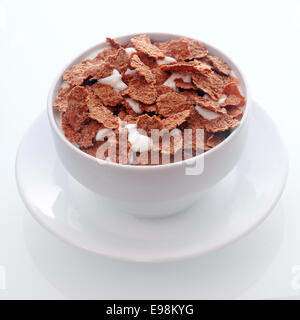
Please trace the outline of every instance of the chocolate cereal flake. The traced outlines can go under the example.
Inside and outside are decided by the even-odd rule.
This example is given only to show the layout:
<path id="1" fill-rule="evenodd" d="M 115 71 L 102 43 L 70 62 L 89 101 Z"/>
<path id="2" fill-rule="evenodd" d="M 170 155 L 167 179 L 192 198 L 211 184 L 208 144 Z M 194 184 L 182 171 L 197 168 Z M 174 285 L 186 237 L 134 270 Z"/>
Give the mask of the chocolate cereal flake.
<path id="1" fill-rule="evenodd" d="M 138 56 L 143 63 L 147 66 L 151 68 L 151 69 L 156 67 L 158 66 L 155 58 L 149 56 L 143 53 L 143 52 L 138 51 L 135 53 L 134 54 L 138 55 Z"/>
<path id="2" fill-rule="evenodd" d="M 107 44 L 112 48 L 116 49 L 120 49 L 122 47 L 120 43 L 115 40 L 111 38 L 107 37 L 106 40 Z"/>
<path id="3" fill-rule="evenodd" d="M 86 60 L 79 64 L 75 65 L 70 69 L 65 71 L 63 75 L 63 80 L 65 81 L 69 84 L 73 86 L 78 85 L 82 85 L 83 81 L 90 77 L 91 78 L 100 79 L 108 76 L 112 73 L 113 67 L 111 66 L 105 62 L 100 60 Z"/>
<path id="4" fill-rule="evenodd" d="M 205 123 L 205 130 L 212 133 L 224 131 L 235 128 L 239 125 L 239 121 L 226 114 L 211 120 L 206 120 Z"/>
<path id="5" fill-rule="evenodd" d="M 133 99 L 141 102 L 147 104 L 153 104 L 156 100 L 157 96 L 157 92 L 155 86 L 152 84 L 147 83 L 144 78 L 136 74 L 135 74 L 127 81 L 128 88 L 123 91 L 121 95 L 125 95 L 127 94 Z"/>
<path id="6" fill-rule="evenodd" d="M 104 60 L 102 61 L 106 60 L 107 57 L 112 55 L 116 54 L 117 50 L 116 48 L 107 48 L 99 52 L 94 60 L 101 60 L 99 61 Z"/>
<path id="7" fill-rule="evenodd" d="M 166 93 L 159 96 L 157 100 L 157 110 L 158 114 L 159 114 L 166 117 L 173 115 L 184 110 L 190 109 L 192 105 L 188 103 L 186 97 L 178 93 L 174 92 L 169 92 L 171 93 Z"/>
<path id="8" fill-rule="evenodd" d="M 191 52 L 188 43 L 185 39 L 180 39 L 178 40 L 170 40 L 164 43 L 157 43 L 156 45 L 162 50 L 165 55 L 165 56 L 169 56 L 177 60 L 178 61 L 183 61 L 187 59 L 191 58 Z"/>
<path id="9" fill-rule="evenodd" d="M 211 63 L 213 67 L 217 72 L 227 76 L 230 74 L 231 70 L 231 68 L 220 58 L 216 56 L 207 56 L 206 59 Z"/>
<path id="10" fill-rule="evenodd" d="M 163 128 L 169 130 L 169 131 L 173 129 L 178 127 L 184 123 L 190 118 L 191 112 L 190 110 L 186 110 L 176 113 L 161 121 L 162 125 Z"/>
<path id="11" fill-rule="evenodd" d="M 96 83 L 90 87 L 94 94 L 100 99 L 104 106 L 115 106 L 119 104 L 123 101 L 123 98 L 120 93 L 113 89 L 111 86 L 99 83 Z"/>
<path id="12" fill-rule="evenodd" d="M 170 71 L 189 72 L 199 73 L 201 74 L 205 72 L 208 73 L 211 71 L 211 66 L 204 62 L 196 60 L 188 62 L 184 61 L 176 63 L 166 64 L 161 66 L 161 69 L 166 71 Z"/>
<path id="13" fill-rule="evenodd" d="M 93 140 L 95 137 L 98 131 L 101 127 L 101 124 L 94 120 L 88 120 L 90 121 L 84 124 L 83 124 L 79 132 L 76 132 L 74 136 L 74 141 L 81 147 L 85 148 L 92 147 L 93 145 Z"/>
<path id="14" fill-rule="evenodd" d="M 199 59 L 204 57 L 207 56 L 208 52 L 205 48 L 203 44 L 199 41 L 195 40 L 189 40 L 191 39 L 187 40 L 189 49 L 191 53 L 191 57 L 189 58 L 195 58 Z"/>
<path id="15" fill-rule="evenodd" d="M 170 74 L 167 72 L 162 70 L 158 67 L 154 67 L 153 66 L 152 71 L 153 76 L 154 74 L 155 80 L 156 85 L 161 85 L 169 78 Z"/>
<path id="16" fill-rule="evenodd" d="M 224 88 L 226 84 L 226 80 L 223 77 L 216 73 L 212 72 L 205 72 L 201 73 L 193 73 L 192 76 L 193 83 L 195 84 L 197 88 L 208 94 L 213 100 L 217 101 L 222 97 Z"/>
<path id="17" fill-rule="evenodd" d="M 245 103 L 244 97 L 235 95 L 228 95 L 226 99 L 221 105 L 223 107 L 229 106 L 234 107 L 239 107 L 244 105 Z"/>
<path id="18" fill-rule="evenodd" d="M 131 58 L 130 63 L 131 68 L 136 70 L 138 74 L 145 78 L 145 81 L 148 83 L 155 83 L 156 81 L 155 77 L 152 72 L 150 68 L 142 62 L 138 56 L 139 55 L 134 54 Z"/>
<path id="19" fill-rule="evenodd" d="M 97 151 L 100 146 L 106 142 L 107 141 L 95 141 L 92 146 L 87 148 L 81 147 L 81 150 L 86 153 L 94 157 L 96 157 Z"/>
<path id="20" fill-rule="evenodd" d="M 65 136 L 70 142 L 74 142 L 75 141 L 75 137 L 76 132 L 71 126 L 68 121 L 68 118 L 66 117 L 66 113 L 63 113 L 62 116 L 61 124 L 62 128 L 63 131 Z"/>
<path id="21" fill-rule="evenodd" d="M 168 145 L 168 143 L 162 143 L 161 146 L 161 151 L 162 155 L 165 155 L 170 154 L 171 156 L 177 154 L 178 152 L 182 152 L 183 146 L 183 138 L 181 132 L 180 133 L 172 134 L 170 137 L 170 141 Z M 167 135 L 166 134 L 166 138 L 169 139 L 169 136 Z"/>
<path id="22" fill-rule="evenodd" d="M 159 96 L 163 94 L 173 92 L 172 88 L 171 88 L 168 86 L 162 85 L 160 85 L 156 87 L 158 97 Z"/>
<path id="23" fill-rule="evenodd" d="M 236 83 L 235 82 L 233 83 L 229 83 L 224 89 L 224 94 L 228 95 L 227 96 L 226 100 L 223 102 L 221 106 L 225 107 L 226 106 L 240 107 L 244 105 L 245 103 L 245 99 L 243 95 L 241 93 Z"/>
<path id="24" fill-rule="evenodd" d="M 176 85 L 176 87 L 187 90 L 191 89 L 193 90 L 197 90 L 197 87 L 191 82 L 186 82 L 181 79 L 175 79 L 174 81 Z"/>
<path id="25" fill-rule="evenodd" d="M 150 117 L 149 115 L 145 114 L 138 117 L 137 126 L 138 129 L 142 129 L 145 131 L 146 131 L 149 136 L 151 135 L 151 130 L 154 129 L 161 129 L 161 119 L 156 116 Z"/>
<path id="26" fill-rule="evenodd" d="M 232 117 L 237 119 L 240 120 L 243 114 L 243 110 L 237 107 L 228 106 L 227 108 L 226 106 L 227 114 L 230 115 Z"/>
<path id="27" fill-rule="evenodd" d="M 96 120 L 100 123 L 104 125 L 104 127 L 110 129 L 114 129 L 118 128 L 119 124 L 117 118 L 118 117 L 113 116 L 112 112 L 107 108 L 104 106 L 99 104 L 98 106 L 94 105 L 89 105 L 89 117 L 92 119 Z"/>
<path id="28" fill-rule="evenodd" d="M 218 132 L 213 134 L 209 136 L 206 142 L 207 146 L 211 148 L 213 148 L 222 142 L 227 138 L 230 133 L 229 131 L 226 131 L 222 132 Z"/>
<path id="29" fill-rule="evenodd" d="M 67 97 L 70 92 L 72 89 L 71 85 L 70 87 L 61 88 L 59 91 L 58 95 L 53 105 L 55 107 L 57 107 L 60 112 L 65 112 L 68 106 Z"/>
<path id="30" fill-rule="evenodd" d="M 127 53 L 124 48 L 119 48 L 113 55 L 109 55 L 106 59 L 107 64 L 111 67 L 111 68 L 116 69 L 122 74 L 126 72 L 126 71 L 129 66 L 129 57 Z"/>
<path id="31" fill-rule="evenodd" d="M 210 110 L 217 113 L 222 114 L 226 114 L 227 112 L 227 110 L 219 105 L 219 103 L 213 100 L 208 97 L 203 97 L 197 96 L 195 97 L 194 98 L 194 103 L 202 107 Z"/>
<path id="32" fill-rule="evenodd" d="M 82 125 L 87 118 L 88 116 L 88 109 L 87 102 L 88 92 L 84 87 L 76 86 L 70 92 L 67 97 L 67 102 L 68 106 L 65 112 L 64 113 L 64 120 L 65 124 L 69 125 L 75 132 L 79 131 Z"/>
<path id="33" fill-rule="evenodd" d="M 154 58 L 163 58 L 164 56 L 163 52 L 158 48 L 152 44 L 150 38 L 146 35 L 141 35 L 131 39 L 131 42 L 137 50 L 142 52 L 147 55 Z"/>

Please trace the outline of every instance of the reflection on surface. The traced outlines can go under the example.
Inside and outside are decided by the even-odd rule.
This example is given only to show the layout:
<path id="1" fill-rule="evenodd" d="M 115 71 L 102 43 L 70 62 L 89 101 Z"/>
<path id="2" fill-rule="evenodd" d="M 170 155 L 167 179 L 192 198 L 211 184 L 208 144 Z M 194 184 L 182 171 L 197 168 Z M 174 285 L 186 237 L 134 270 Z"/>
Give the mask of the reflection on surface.
<path id="1" fill-rule="evenodd" d="M 63 294 L 68 298 L 96 299 L 139 298 L 200 298 L 237 298 L 243 293 L 261 277 L 276 255 L 283 235 L 284 219 L 282 207 L 278 206 L 271 215 L 260 227 L 250 234 L 237 242 L 219 251 L 194 259 L 178 262 L 157 264 L 129 263 L 111 260 L 96 256 L 70 246 L 57 239 L 48 233 L 33 220 L 27 213 L 24 217 L 24 225 L 25 243 L 35 265 L 48 281 Z"/>
<path id="2" fill-rule="evenodd" d="M 51 174 L 55 187 L 61 190 L 57 197 L 53 202 L 51 210 L 57 219 L 55 229 L 62 229 L 60 221 L 64 220 L 64 228 L 68 229 L 64 236 L 81 247 L 86 245 L 90 250 L 105 253 L 109 255 L 133 256 L 148 257 L 161 255 L 161 257 L 177 255 L 180 248 L 186 254 L 190 254 L 215 247 L 224 243 L 233 238 L 237 230 L 242 234 L 252 223 L 251 219 L 252 205 L 253 213 L 257 209 L 259 200 L 254 185 L 249 182 L 247 178 L 236 169 L 231 172 L 227 177 L 216 186 L 200 195 L 198 204 L 178 215 L 162 219 L 139 219 L 119 211 L 114 208 L 100 197 L 88 190 L 69 176 L 57 160 Z M 247 202 L 247 215 L 240 214 Z M 190 252 L 186 252 L 186 247 L 190 248 Z M 126 247 L 121 245 L 126 241 Z M 120 244 L 123 250 L 120 254 Z"/>

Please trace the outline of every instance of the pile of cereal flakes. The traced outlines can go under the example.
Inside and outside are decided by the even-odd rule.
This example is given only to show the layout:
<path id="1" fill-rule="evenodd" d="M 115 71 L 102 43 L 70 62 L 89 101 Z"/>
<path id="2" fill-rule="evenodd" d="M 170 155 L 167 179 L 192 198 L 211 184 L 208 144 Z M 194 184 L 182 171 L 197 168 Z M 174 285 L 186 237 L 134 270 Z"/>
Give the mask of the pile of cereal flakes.
<path id="1" fill-rule="evenodd" d="M 238 81 L 232 74 L 230 67 L 219 57 L 210 55 L 201 42 L 184 38 L 162 42 L 152 43 L 147 34 L 133 37 L 128 44 L 123 45 L 110 38 L 105 39 L 110 47 L 103 50 L 93 59 L 86 60 L 65 71 L 63 75 L 64 82 L 53 105 L 61 114 L 62 128 L 67 139 L 79 147 L 82 151 L 98 158 L 124 164 L 146 165 L 173 162 L 192 157 L 213 148 L 224 140 L 239 123 L 243 114 L 245 99 L 238 86 Z"/>

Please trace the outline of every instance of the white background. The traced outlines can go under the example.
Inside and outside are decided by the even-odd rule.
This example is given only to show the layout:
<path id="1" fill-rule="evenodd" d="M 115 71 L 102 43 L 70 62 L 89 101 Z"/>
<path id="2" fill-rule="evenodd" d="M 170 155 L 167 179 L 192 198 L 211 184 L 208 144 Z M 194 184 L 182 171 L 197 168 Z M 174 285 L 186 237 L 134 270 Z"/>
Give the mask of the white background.
<path id="1" fill-rule="evenodd" d="M 300 207 L 299 203 L 300 157 L 299 149 L 300 141 L 300 39 L 300 1 L 211 1 L 161 1 L 82 1 L 6 1 L 0 0 L 0 119 L 1 158 L 0 195 L 0 299 L 23 298 L 58 299 L 81 298 L 238 298 L 280 298 L 300 296 L 300 291 L 298 278 L 300 261 Z M 56 239 L 34 221 L 23 205 L 17 193 L 14 175 L 14 166 L 17 147 L 26 129 L 41 111 L 45 110 L 47 92 L 54 77 L 69 60 L 85 49 L 102 41 L 107 36 L 113 37 L 124 34 L 150 31 L 177 33 L 204 40 L 218 47 L 238 62 L 247 76 L 253 95 L 263 106 L 277 123 L 289 150 L 290 168 L 288 183 L 279 203 L 271 215 L 258 229 L 229 247 L 203 257 L 187 261 L 164 264 L 138 264 L 113 261 L 92 255 L 69 246 Z"/>

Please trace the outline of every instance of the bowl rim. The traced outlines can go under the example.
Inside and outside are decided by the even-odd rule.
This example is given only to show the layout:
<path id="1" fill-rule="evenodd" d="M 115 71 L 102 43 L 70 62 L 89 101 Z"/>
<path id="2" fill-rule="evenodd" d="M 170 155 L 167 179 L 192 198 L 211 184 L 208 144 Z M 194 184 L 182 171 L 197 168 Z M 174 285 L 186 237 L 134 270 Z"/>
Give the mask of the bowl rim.
<path id="1" fill-rule="evenodd" d="M 103 48 L 98 50 L 103 50 L 109 47 L 105 41 L 96 44 L 82 52 L 68 62 L 55 78 L 49 90 L 47 100 L 47 111 L 49 123 L 51 128 L 62 142 L 68 147 L 75 151 L 78 155 L 83 157 L 100 165 L 112 167 L 121 168 L 132 170 L 154 170 L 186 166 L 194 164 L 198 160 L 203 157 L 204 158 L 210 157 L 225 147 L 225 145 L 231 142 L 234 137 L 238 135 L 248 118 L 250 106 L 252 105 L 251 100 L 251 96 L 249 92 L 249 86 L 242 70 L 228 55 L 214 46 L 204 41 L 190 37 L 176 34 L 153 32 L 146 32 L 142 33 L 136 33 L 114 37 L 115 41 L 124 42 L 123 39 L 127 39 L 144 34 L 148 35 L 150 38 L 155 37 L 168 38 L 169 40 L 178 39 L 182 37 L 200 41 L 206 47 L 216 52 L 225 58 L 225 62 L 238 71 L 239 75 L 238 79 L 244 81 L 245 90 L 244 94 L 246 98 L 246 103 L 244 107 L 244 113 L 242 118 L 238 127 L 233 130 L 228 137 L 215 147 L 209 150 L 191 158 L 172 163 L 151 165 L 136 165 L 124 164 L 103 160 L 90 155 L 82 151 L 65 137 L 62 131 L 58 126 L 54 117 L 53 98 L 53 94 L 59 83 L 62 79 L 62 75 L 64 71 L 74 65 L 78 59 L 84 60 L 89 58 L 81 58 L 84 57 L 88 57 L 88 53 L 97 50 L 98 46 L 103 46 Z"/>

